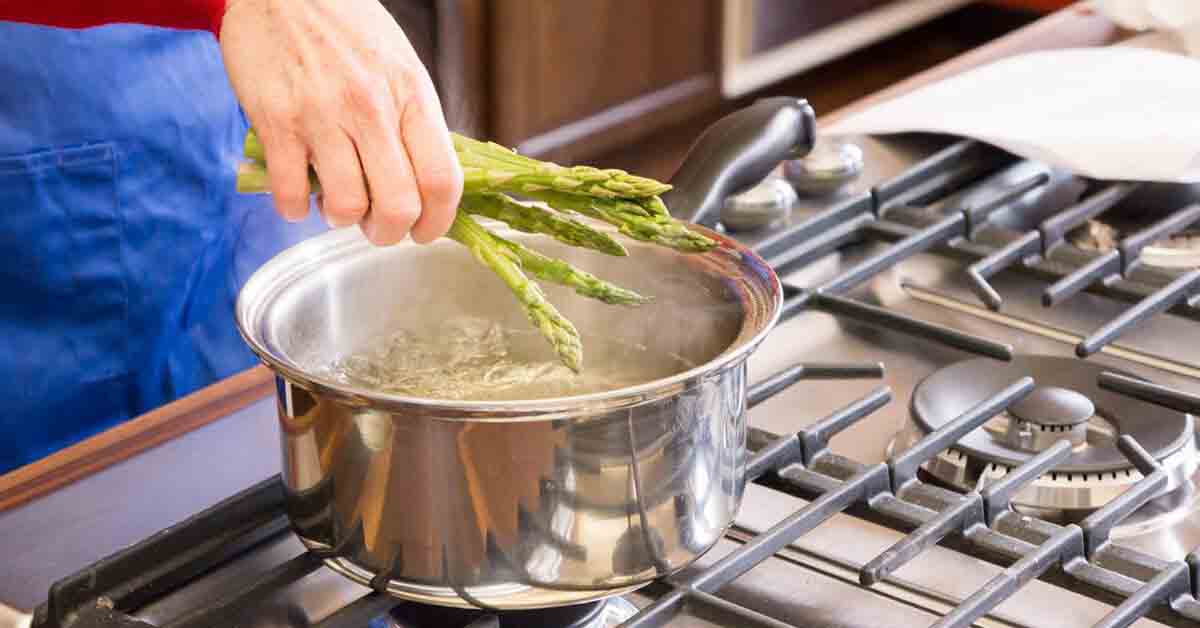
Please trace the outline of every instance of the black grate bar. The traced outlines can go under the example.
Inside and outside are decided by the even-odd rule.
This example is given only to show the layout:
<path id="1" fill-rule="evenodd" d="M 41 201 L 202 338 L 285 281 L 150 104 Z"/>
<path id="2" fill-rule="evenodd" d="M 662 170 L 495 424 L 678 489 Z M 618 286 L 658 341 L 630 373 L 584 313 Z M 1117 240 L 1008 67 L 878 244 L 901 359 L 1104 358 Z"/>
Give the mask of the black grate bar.
<path id="1" fill-rule="evenodd" d="M 1159 495 L 1167 485 L 1169 478 L 1157 461 L 1147 453 L 1135 439 L 1128 435 L 1122 435 L 1117 442 L 1118 448 L 1145 477 L 1097 510 L 1086 517 L 1081 524 L 1084 534 L 1085 548 L 1089 558 L 1094 556 L 1108 541 L 1112 528 L 1151 499 Z"/>
<path id="2" fill-rule="evenodd" d="M 806 379 L 878 379 L 884 376 L 884 367 L 883 363 L 865 364 L 833 364 L 809 363 L 796 365 L 780 371 L 753 385 L 747 390 L 747 407 L 752 408 L 765 401 L 798 381 Z"/>
<path id="3" fill-rule="evenodd" d="M 770 444 L 756 452 L 747 464 L 746 470 L 747 482 L 752 481 L 760 477 L 769 471 L 779 469 L 802 459 L 802 452 L 800 440 L 797 436 L 793 435 L 772 440 Z"/>
<path id="4" fill-rule="evenodd" d="M 1034 387 L 1034 380 L 1030 377 L 1023 377 L 990 397 L 981 401 L 953 420 L 922 438 L 910 448 L 890 458 L 888 465 L 891 472 L 892 492 L 897 495 L 910 482 L 915 480 L 918 468 L 929 459 L 948 448 L 964 436 L 1030 393 Z"/>
<path id="5" fill-rule="evenodd" d="M 843 297 L 812 292 L 815 306 L 822 310 L 864 323 L 882 326 L 887 329 L 938 342 L 958 349 L 1001 360 L 1007 361 L 1012 359 L 1013 351 L 1011 346 L 966 333 L 947 327 L 919 320 L 878 307 Z"/>
<path id="6" fill-rule="evenodd" d="M 1160 385 L 1151 383 L 1132 377 L 1110 372 L 1102 372 L 1098 379 L 1099 387 L 1144 401 L 1182 412 L 1200 415 L 1200 396 Z"/>
<path id="7" fill-rule="evenodd" d="M 813 528 L 857 501 L 866 501 L 871 495 L 887 489 L 887 467 L 881 464 L 873 467 L 863 467 L 845 481 L 816 497 L 804 507 L 706 569 L 683 582 L 674 585 L 674 589 L 643 609 L 633 618 L 621 625 L 630 628 L 645 628 L 665 625 L 690 596 L 698 592 L 711 593 L 735 579 Z M 797 435 L 775 438 L 755 455 L 747 465 L 748 478 L 756 478 L 773 469 L 779 469 L 796 461 L 798 449 L 803 449 L 805 464 L 817 453 L 824 451 L 829 438 L 887 403 L 891 397 L 890 389 L 883 387 L 807 428 Z"/>
<path id="8" fill-rule="evenodd" d="M 944 200 L 959 192 L 971 188 L 985 175 L 1004 165 L 1000 160 L 986 158 L 979 161 L 954 164 L 947 169 L 933 174 L 908 191 L 878 205 L 876 209 L 876 217 L 883 217 L 891 210 L 903 207 L 916 208 L 927 207 Z"/>
<path id="9" fill-rule="evenodd" d="M 988 283 L 988 278 L 1038 252 L 1040 241 L 1039 233 L 1035 231 L 1025 234 L 993 253 L 969 266 L 966 271 L 970 287 L 981 300 L 992 310 L 999 310 L 1003 303 L 1002 296 Z"/>
<path id="10" fill-rule="evenodd" d="M 871 586 L 912 560 L 927 548 L 938 543 L 950 533 L 964 530 L 974 523 L 982 520 L 982 504 L 979 494 L 973 492 L 967 494 L 960 500 L 951 506 L 940 511 L 933 517 L 870 561 L 860 569 L 860 582 L 866 586 Z"/>
<path id="11" fill-rule="evenodd" d="M 1051 567 L 1070 558 L 1072 546 L 1078 546 L 1080 530 L 1076 525 L 1068 525 L 1062 529 L 1032 552 L 1024 556 L 1007 568 L 934 624 L 930 628 L 967 628 L 1015 593 L 1027 582 L 1038 577 Z"/>
<path id="12" fill-rule="evenodd" d="M 1118 183 L 1109 186 L 1042 222 L 1038 229 L 1024 234 L 1002 248 L 971 265 L 966 272 L 972 289 L 989 308 L 997 311 L 1002 305 L 1002 298 L 986 279 L 1005 269 L 1034 256 L 1048 254 L 1050 248 L 1058 244 L 1069 231 L 1110 209 L 1137 188 L 1136 184 Z"/>
<path id="13" fill-rule="evenodd" d="M 1044 185 L 1051 180 L 1049 172 L 1042 171 L 1007 187 L 988 200 L 963 209 L 962 213 L 966 221 L 966 232 L 969 237 L 986 222 L 991 213 L 1019 199 L 1035 189 Z M 1019 163 L 1009 171 L 1023 168 L 1025 164 Z"/>
<path id="14" fill-rule="evenodd" d="M 881 379 L 885 373 L 885 365 L 881 362 L 873 363 L 845 364 L 811 363 L 804 365 L 804 379 Z"/>
<path id="15" fill-rule="evenodd" d="M 807 310 L 814 300 L 814 293 L 808 291 L 784 282 L 783 287 L 785 299 L 780 315 L 779 323 L 785 322 Z"/>
<path id="16" fill-rule="evenodd" d="M 339 610 L 325 619 L 314 625 L 313 628 L 361 628 L 369 625 L 371 621 L 390 611 L 403 602 L 385 593 L 372 592 Z"/>
<path id="17" fill-rule="evenodd" d="M 1155 242 L 1179 232 L 1186 228 L 1200 219 L 1200 204 L 1194 204 L 1177 211 L 1152 225 L 1125 238 L 1119 243 L 1118 248 L 1122 258 L 1122 273 L 1128 273 L 1137 262 L 1142 250 Z"/>
<path id="18" fill-rule="evenodd" d="M 762 561 L 778 552 L 800 537 L 857 501 L 866 501 L 873 489 L 886 485 L 887 466 L 881 464 L 870 467 L 847 480 L 834 489 L 824 493 L 769 529 L 718 561 L 709 568 L 691 578 L 682 585 L 687 588 L 711 593 L 742 575 Z"/>
<path id="19" fill-rule="evenodd" d="M 306 552 L 279 565 L 239 589 L 235 595 L 221 599 L 219 602 L 198 608 L 165 624 L 161 628 L 208 628 L 212 626 L 228 626 L 237 624 L 237 614 L 259 602 L 272 592 L 300 579 L 322 566 L 321 560 L 314 555 Z"/>
<path id="20" fill-rule="evenodd" d="M 778 273 L 783 274 L 812 262 L 860 239 L 862 228 L 869 224 L 873 224 L 874 219 L 870 214 L 855 217 L 846 222 L 834 226 L 784 251 L 765 259 Z"/>
<path id="21" fill-rule="evenodd" d="M 689 605 L 695 603 L 715 609 L 721 613 L 738 618 L 742 623 L 736 624 L 740 627 L 759 626 L 767 628 L 796 628 L 791 625 L 745 607 L 704 592 L 696 591 L 689 591 Z"/>
<path id="22" fill-rule="evenodd" d="M 872 391 L 865 396 L 842 409 L 811 425 L 797 435 L 801 445 L 802 460 L 806 465 L 812 463 L 820 452 L 825 450 L 833 436 L 881 408 L 891 401 L 892 395 L 890 388 L 883 386 Z"/>
<path id="23" fill-rule="evenodd" d="M 1101 255 L 1082 267 L 1064 277 L 1048 288 L 1043 295 L 1044 304 L 1051 306 L 1081 291 L 1090 284 L 1111 275 L 1128 273 L 1137 263 L 1140 253 L 1146 246 L 1180 231 L 1200 219 L 1200 204 L 1186 207 L 1123 239 L 1114 250 Z"/>
<path id="24" fill-rule="evenodd" d="M 1137 591 L 1144 583 L 1140 578 L 1166 568 L 1169 563 L 1145 554 L 1118 546 L 1110 546 L 1100 563 L 1090 563 L 1084 560 L 1083 530 L 1073 525 L 1070 533 L 1060 540 L 1059 560 L 1063 567 L 1060 571 L 1042 572 L 1038 577 L 1049 582 L 1115 605 Z M 973 525 L 959 538 L 948 537 L 945 543 L 951 547 L 1004 567 L 1037 550 L 1039 545 L 1060 534 L 1066 528 L 1036 518 L 1031 521 L 1015 512 L 1000 512 L 995 529 L 984 525 Z M 865 506 L 854 505 L 849 513 L 891 528 L 919 527 L 939 512 L 962 499 L 961 495 L 945 491 L 921 490 L 919 504 L 906 502 L 885 491 L 877 492 Z M 821 471 L 795 466 L 784 469 L 770 485 L 808 500 L 837 486 L 837 477 L 848 477 L 866 468 L 860 462 L 829 455 L 820 462 Z M 1174 599 L 1169 607 L 1155 607 L 1147 616 L 1168 625 L 1200 625 L 1191 623 L 1181 623 L 1181 619 L 1200 621 L 1200 603 L 1192 597 Z M 759 430 L 752 430 L 754 444 L 772 442 L 774 437 Z M 1013 529 L 1020 530 L 1019 536 L 1011 536 Z M 1195 560 L 1200 571 L 1200 554 Z"/>
<path id="25" fill-rule="evenodd" d="M 1200 268 L 1184 274 L 1172 281 L 1167 285 L 1123 312 L 1117 317 L 1108 322 L 1080 342 L 1076 347 L 1076 354 L 1082 358 L 1088 357 L 1115 340 L 1138 323 L 1166 310 L 1194 295 L 1200 288 Z"/>
<path id="26" fill-rule="evenodd" d="M 818 235 L 840 225 L 865 217 L 869 220 L 873 219 L 873 199 L 869 193 L 865 192 L 826 210 L 818 213 L 765 239 L 753 247 L 754 252 L 769 262 L 774 258 Z"/>
<path id="27" fill-rule="evenodd" d="M 227 561 L 260 542 L 284 532 L 288 526 L 283 510 L 283 485 L 277 476 L 251 487 L 176 525 L 154 535 L 52 585 L 45 606 L 39 609 L 32 624 L 34 628 L 64 628 L 70 614 L 103 596 L 112 601 L 118 610 L 132 609 L 157 596 L 161 595 Z"/>
<path id="28" fill-rule="evenodd" d="M 1119 251 L 1114 250 L 1103 254 L 1060 279 L 1046 288 L 1043 293 L 1042 300 L 1044 306 L 1049 307 L 1056 305 L 1082 291 L 1091 284 L 1106 277 L 1119 273 L 1121 266 L 1120 255 Z"/>
<path id="29" fill-rule="evenodd" d="M 686 601 L 687 595 L 683 589 L 673 589 L 639 611 L 636 615 L 620 625 L 620 628 L 659 628 L 671 620 Z"/>
<path id="30" fill-rule="evenodd" d="M 1042 255 L 1047 255 L 1052 247 L 1061 242 L 1067 233 L 1112 208 L 1141 185 L 1133 183 L 1116 183 L 1110 185 L 1042 222 L 1038 229 L 1041 239 Z"/>
<path id="31" fill-rule="evenodd" d="M 1190 569 L 1186 562 L 1177 562 L 1160 572 L 1136 592 L 1115 608 L 1099 622 L 1093 628 L 1125 628 L 1145 616 L 1154 605 L 1169 603 L 1174 598 L 1188 593 L 1191 587 Z"/>
<path id="32" fill-rule="evenodd" d="M 978 162 L 991 163 L 999 151 L 974 140 L 961 140 L 922 160 L 903 173 L 887 182 L 874 187 L 871 192 L 875 200 L 876 208 L 881 208 L 898 197 L 911 191 L 938 174 L 959 167 L 965 163 L 974 163 Z"/>
<path id="33" fill-rule="evenodd" d="M 1073 453 L 1069 441 L 1062 440 L 1007 473 L 1004 477 L 986 487 L 981 493 L 986 522 L 989 526 L 993 525 L 999 514 L 1008 511 L 1013 496 L 1035 480 L 1067 459 Z"/>
<path id="34" fill-rule="evenodd" d="M 840 295 L 908 258 L 942 244 L 956 237 L 965 235 L 966 218 L 963 214 L 957 213 L 946 217 L 934 224 L 894 244 L 882 253 L 864 260 L 847 271 L 818 288 L 818 292 L 825 294 Z"/>

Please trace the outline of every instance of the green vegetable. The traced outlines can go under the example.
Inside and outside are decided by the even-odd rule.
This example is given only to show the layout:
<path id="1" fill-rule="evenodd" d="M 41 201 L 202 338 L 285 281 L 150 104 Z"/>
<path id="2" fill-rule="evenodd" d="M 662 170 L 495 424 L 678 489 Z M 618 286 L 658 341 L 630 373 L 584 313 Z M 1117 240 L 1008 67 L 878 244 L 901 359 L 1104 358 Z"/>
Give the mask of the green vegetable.
<path id="1" fill-rule="evenodd" d="M 633 175 L 617 169 L 599 169 L 586 166 L 566 167 L 525 157 L 495 143 L 479 141 L 452 133 L 453 144 L 464 172 L 464 188 L 466 192 L 497 191 L 519 193 L 539 189 L 550 189 L 572 194 L 602 198 L 645 198 L 657 196 L 672 188 L 668 185 L 651 179 Z"/>
<path id="2" fill-rule="evenodd" d="M 467 247 L 478 261 L 491 269 L 507 286 L 524 308 L 531 322 L 553 346 L 561 361 L 575 372 L 580 372 L 582 360 L 582 345 L 578 331 L 546 298 L 540 288 L 523 273 L 519 256 L 503 244 L 493 235 L 467 215 L 460 213 L 456 217 L 447 235 Z"/>
<path id="3" fill-rule="evenodd" d="M 582 363 L 582 344 L 577 329 L 552 305 L 532 278 L 571 287 L 580 295 L 610 304 L 634 306 L 650 302 L 649 298 L 596 277 L 569 264 L 493 234 L 473 219 L 471 214 L 501 221 L 518 231 L 550 236 L 568 245 L 587 248 L 615 256 L 628 256 L 626 249 L 610 235 L 570 216 L 569 211 L 613 225 L 625 236 L 687 252 L 703 252 L 714 248 L 717 243 L 672 218 L 658 195 L 670 189 L 669 185 L 614 169 L 598 169 L 585 166 L 566 167 L 525 157 L 499 145 L 452 134 L 455 150 L 465 174 L 464 195 L 447 237 L 467 247 L 478 261 L 493 271 L 507 286 L 565 365 L 578 373 Z M 237 191 L 247 194 L 269 190 L 265 151 L 252 129 L 247 135 L 243 149 L 250 162 L 238 166 Z M 506 194 L 515 194 L 550 205 L 551 209 L 517 200 Z M 314 170 L 308 169 L 313 192 L 321 190 Z"/>
<path id="4" fill-rule="evenodd" d="M 523 193 L 530 198 L 542 201 L 559 210 L 569 210 L 616 226 L 622 234 L 637 240 L 650 242 L 685 252 L 703 252 L 713 249 L 717 243 L 705 236 L 690 230 L 680 222 L 669 216 L 649 215 L 645 205 L 629 199 L 592 198 L 548 190 Z"/>
<path id="5" fill-rule="evenodd" d="M 591 249 L 615 256 L 628 256 L 627 250 L 610 235 L 565 215 L 537 206 L 522 203 L 505 195 L 496 193 L 481 193 L 477 194 L 464 194 L 458 208 L 470 214 L 482 216 L 504 222 L 514 229 L 527 233 L 548 235 L 565 244 Z"/>
<path id="6" fill-rule="evenodd" d="M 546 256 L 515 242 L 493 235 L 495 240 L 515 254 L 524 271 L 538 279 L 574 288 L 576 293 L 614 305 L 640 305 L 650 302 L 649 298 L 601 279 L 584 271 L 578 269 L 566 262 Z"/>

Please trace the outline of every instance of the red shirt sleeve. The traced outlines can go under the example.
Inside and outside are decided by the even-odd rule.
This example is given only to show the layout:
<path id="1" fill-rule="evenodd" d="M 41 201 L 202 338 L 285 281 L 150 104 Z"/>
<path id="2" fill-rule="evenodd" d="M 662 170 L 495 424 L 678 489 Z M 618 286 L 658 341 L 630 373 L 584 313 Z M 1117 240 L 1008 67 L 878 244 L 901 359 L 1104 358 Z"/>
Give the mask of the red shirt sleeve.
<path id="1" fill-rule="evenodd" d="M 11 21 L 69 28 L 83 28 L 113 23 L 132 23 L 183 29 L 206 30 L 218 36 L 226 0 L 0 0 L 0 21 Z"/>

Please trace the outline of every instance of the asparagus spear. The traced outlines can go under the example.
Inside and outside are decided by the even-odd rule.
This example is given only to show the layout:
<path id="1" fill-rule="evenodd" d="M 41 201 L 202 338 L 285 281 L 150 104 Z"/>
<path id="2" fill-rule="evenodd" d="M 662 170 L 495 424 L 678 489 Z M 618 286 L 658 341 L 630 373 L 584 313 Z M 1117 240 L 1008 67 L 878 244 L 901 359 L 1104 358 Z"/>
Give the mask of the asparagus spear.
<path id="1" fill-rule="evenodd" d="M 237 170 L 236 189 L 237 193 L 253 193 L 262 192 L 269 189 L 269 182 L 267 170 L 263 164 L 256 162 L 249 162 L 239 165 Z"/>
<path id="2" fill-rule="evenodd" d="M 504 222 L 513 228 L 526 233 L 538 233 L 548 235 L 568 245 L 592 249 L 614 256 L 628 256 L 626 249 L 610 235 L 562 214 L 540 207 L 522 203 L 502 194 L 494 193 L 465 194 L 460 201 L 459 209 L 470 214 L 479 215 Z"/>
<path id="3" fill-rule="evenodd" d="M 464 171 L 465 182 L 464 191 L 468 193 L 498 191 L 522 192 L 527 189 L 554 189 L 570 193 L 608 198 L 651 198 L 668 190 L 672 187 L 649 178 L 635 176 L 618 169 L 599 169 L 586 166 L 567 167 L 522 156 L 498 144 L 480 141 L 452 133 L 455 149 Z M 265 150 L 252 128 L 247 134 L 244 145 L 245 157 L 255 161 L 265 161 Z"/>
<path id="4" fill-rule="evenodd" d="M 489 267 L 509 288 L 524 308 L 530 320 L 554 348 L 561 361 L 575 372 L 580 372 L 582 358 L 582 343 L 578 332 L 571 322 L 561 315 L 547 299 L 541 289 L 523 273 L 518 254 L 506 246 L 497 238 L 468 216 L 460 213 L 455 219 L 447 235 L 468 248 L 479 262 Z"/>
<path id="5" fill-rule="evenodd" d="M 615 239 L 580 222 L 513 199 L 497 192 L 509 191 L 547 202 L 560 211 L 572 211 L 613 224 L 627 236 L 690 252 L 707 251 L 717 244 L 710 239 L 691 231 L 670 216 L 658 195 L 671 186 L 616 170 L 601 170 L 582 166 L 570 168 L 526 158 L 500 146 L 454 135 L 455 148 L 466 175 L 466 194 L 448 236 L 467 247 L 477 259 L 498 275 L 516 296 L 532 322 L 550 342 L 564 364 L 578 373 L 582 359 L 582 347 L 578 331 L 546 298 L 543 292 L 526 274 L 574 288 L 577 293 L 612 304 L 637 305 L 649 301 L 646 297 L 602 280 L 573 266 L 492 234 L 467 215 L 472 213 L 503 221 L 522 231 L 549 235 L 571 245 L 585 247 L 616 255 L 628 254 Z M 244 150 L 251 163 L 239 167 L 237 188 L 241 192 L 261 192 L 269 188 L 264 149 L 252 129 L 247 135 Z M 321 187 L 310 167 L 309 176 L 314 192 Z"/>
<path id="6" fill-rule="evenodd" d="M 619 199 L 592 198 L 559 192 L 554 190 L 541 190 L 524 193 L 528 197 L 543 201 L 558 210 L 569 210 L 614 225 L 625 235 L 638 240 L 651 242 L 686 252 L 702 252 L 710 250 L 716 246 L 716 241 L 690 230 L 682 223 L 669 216 L 645 216 L 644 207 L 631 200 Z"/>
<path id="7" fill-rule="evenodd" d="M 625 296 L 621 289 L 611 286 L 612 290 L 605 292 L 606 285 L 586 286 L 588 278 L 598 280 L 580 271 L 572 276 L 570 266 L 560 262 L 566 269 L 539 262 L 538 255 L 526 249 L 522 253 L 514 250 L 515 243 L 500 240 L 464 213 L 458 213 L 447 236 L 467 247 L 477 260 L 489 268 L 504 281 L 524 308 L 531 321 L 551 344 L 562 362 L 576 373 L 580 371 L 582 359 L 582 343 L 576 328 L 551 305 L 538 286 L 521 271 L 522 258 L 529 260 L 535 275 L 560 278 L 563 283 L 570 281 L 585 287 L 576 287 L 579 292 L 590 287 L 596 294 L 615 299 Z M 237 190 L 242 193 L 256 193 L 268 190 L 266 165 L 258 160 L 238 167 Z M 628 293 L 640 299 L 640 295 Z"/>
<path id="8" fill-rule="evenodd" d="M 464 173 L 464 183 L 466 192 L 491 191 L 506 191 L 520 193 L 528 189 L 552 189 L 567 193 L 605 198 L 645 198 L 657 196 L 670 189 L 669 185 L 650 179 L 633 175 L 618 169 L 599 169 L 586 166 L 567 167 L 526 157 L 492 142 L 484 142 L 452 133 L 454 146 Z"/>
<path id="9" fill-rule="evenodd" d="M 543 255 L 520 244 L 492 234 L 493 239 L 516 255 L 524 271 L 536 278 L 573 288 L 577 294 L 596 299 L 608 304 L 617 305 L 640 305 L 648 303 L 652 300 L 633 291 L 608 282 L 575 267 L 566 262 Z"/>

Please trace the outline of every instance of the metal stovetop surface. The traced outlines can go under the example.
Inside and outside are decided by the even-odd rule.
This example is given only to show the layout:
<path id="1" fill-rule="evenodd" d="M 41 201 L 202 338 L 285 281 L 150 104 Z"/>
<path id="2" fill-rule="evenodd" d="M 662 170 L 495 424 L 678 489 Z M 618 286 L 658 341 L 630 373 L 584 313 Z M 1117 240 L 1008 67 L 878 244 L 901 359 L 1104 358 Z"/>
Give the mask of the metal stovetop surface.
<path id="1" fill-rule="evenodd" d="M 274 403 L 265 399 L 216 422 L 0 516 L 0 604 L 27 610 L 43 601 L 52 582 L 128 544 L 133 543 L 279 471 Z M 838 515 L 721 591 L 722 596 L 799 627 L 927 626 L 945 609 L 972 593 L 1002 569 L 991 563 L 936 546 L 871 590 L 858 585 L 857 569 L 901 537 L 901 533 L 846 515 Z M 983 308 L 963 280 L 964 261 L 930 252 L 917 255 L 885 271 L 850 296 L 1012 346 L 1017 353 L 1074 356 L 1074 343 L 1129 305 L 1086 293 L 1052 309 L 1039 303 L 1044 283 L 1013 272 L 992 279 L 1007 301 L 1001 314 Z M 906 420 L 912 389 L 938 367 L 976 356 L 925 340 L 814 311 L 802 313 L 779 326 L 749 362 L 752 382 L 802 360 L 852 363 L 883 362 L 894 401 L 832 440 L 834 451 L 868 464 L 885 460 L 887 445 Z M 1196 322 L 1161 314 L 1127 335 L 1105 352 L 1088 359 L 1188 391 L 1200 392 L 1200 350 L 1178 341 L 1195 332 Z M 791 433 L 842 407 L 881 384 L 874 381 L 799 382 L 752 411 L 751 426 L 779 434 Z M 979 625 L 1091 626 L 1111 607 L 1037 580 L 1024 588 Z M 363 594 L 363 589 L 324 569 L 283 590 L 275 604 L 264 605 L 274 616 L 247 621 L 246 626 L 280 625 L 280 616 L 297 625 L 318 619 Z M 731 537 L 700 562 L 707 565 L 736 546 L 745 535 L 760 532 L 795 510 L 802 500 L 752 484 Z M 863 141 L 868 171 L 854 186 L 859 191 L 898 173 L 927 152 L 929 144 Z M 847 247 L 785 278 L 798 286 L 815 286 L 872 254 L 881 244 L 860 244 Z M 164 615 L 197 597 L 220 595 L 219 572 L 146 610 Z M 262 568 L 301 551 L 299 543 L 289 537 L 226 568 L 244 570 Z M 668 625 L 681 627 L 720 626 L 721 619 L 679 615 Z M 797 220 L 826 205 L 802 200 L 793 215 Z M 648 592 L 629 597 L 640 605 L 650 599 Z"/>

